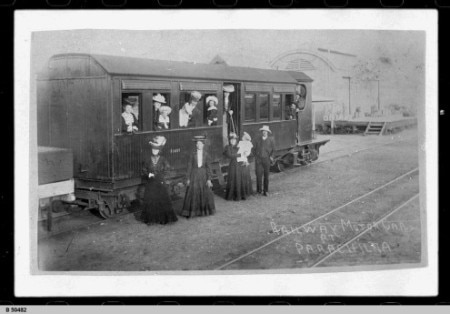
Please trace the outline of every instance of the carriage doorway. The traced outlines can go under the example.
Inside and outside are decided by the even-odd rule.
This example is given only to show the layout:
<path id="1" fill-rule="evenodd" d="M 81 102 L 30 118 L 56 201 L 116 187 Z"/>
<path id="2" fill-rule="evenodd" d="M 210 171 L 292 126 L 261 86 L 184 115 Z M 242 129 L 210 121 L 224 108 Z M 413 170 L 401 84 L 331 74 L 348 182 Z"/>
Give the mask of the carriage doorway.
<path id="1" fill-rule="evenodd" d="M 240 138 L 241 127 L 240 129 L 241 122 L 240 111 L 241 113 L 240 96 L 240 84 L 228 82 L 224 82 L 223 85 L 223 125 L 222 129 L 223 139 L 223 144 L 225 147 L 228 143 L 228 137 L 231 132 L 235 132 Z M 230 111 L 232 113 L 230 116 Z"/>

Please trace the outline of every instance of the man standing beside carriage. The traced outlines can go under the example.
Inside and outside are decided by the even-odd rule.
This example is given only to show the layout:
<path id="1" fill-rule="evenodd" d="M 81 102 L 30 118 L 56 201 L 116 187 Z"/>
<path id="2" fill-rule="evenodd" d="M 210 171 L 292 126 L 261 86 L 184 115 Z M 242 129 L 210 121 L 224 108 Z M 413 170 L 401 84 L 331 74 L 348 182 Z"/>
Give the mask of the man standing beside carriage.
<path id="1" fill-rule="evenodd" d="M 255 168 L 257 184 L 257 193 L 268 196 L 270 166 L 273 159 L 273 155 L 275 151 L 275 146 L 273 138 L 269 137 L 269 133 L 272 133 L 269 126 L 265 125 L 258 130 L 261 131 L 261 135 L 255 138 L 253 145 L 255 160 Z"/>

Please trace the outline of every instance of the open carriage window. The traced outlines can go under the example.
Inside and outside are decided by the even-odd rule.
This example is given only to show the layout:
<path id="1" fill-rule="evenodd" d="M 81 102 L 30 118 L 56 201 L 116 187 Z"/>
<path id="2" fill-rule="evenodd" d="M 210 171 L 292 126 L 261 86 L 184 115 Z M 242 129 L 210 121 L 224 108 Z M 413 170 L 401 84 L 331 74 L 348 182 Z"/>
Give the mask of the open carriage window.
<path id="1" fill-rule="evenodd" d="M 156 92 L 152 94 L 153 128 L 155 130 L 169 130 L 172 126 L 172 109 L 170 103 L 170 93 L 158 93 Z"/>
<path id="2" fill-rule="evenodd" d="M 279 94 L 273 94 L 272 101 L 272 120 L 280 120 L 281 118 L 281 95 Z"/>
<path id="3" fill-rule="evenodd" d="M 195 98 L 191 96 L 191 92 L 180 92 L 179 115 L 179 128 L 185 128 L 200 127 L 204 125 L 205 116 L 204 111 L 204 97 L 200 92 L 194 93 Z"/>
<path id="4" fill-rule="evenodd" d="M 245 97 L 245 121 L 247 122 L 256 121 L 256 101 L 255 94 L 246 94 Z"/>
<path id="5" fill-rule="evenodd" d="M 216 94 L 210 94 L 205 94 L 204 97 L 205 101 L 204 112 L 204 125 L 207 126 L 213 126 L 220 125 L 220 121 L 218 113 L 218 98 Z"/>
<path id="6" fill-rule="evenodd" d="M 296 91 L 296 96 L 295 102 L 299 110 L 303 110 L 304 109 L 306 105 L 306 101 L 307 91 L 306 86 L 303 84 L 301 84 L 297 86 Z"/>
<path id="7" fill-rule="evenodd" d="M 140 120 L 141 114 L 141 94 L 135 93 L 122 93 L 122 113 L 121 115 L 122 125 L 121 129 L 122 133 L 130 133 L 137 132 L 141 130 L 142 124 Z"/>
<path id="8" fill-rule="evenodd" d="M 284 95 L 285 116 L 285 120 L 295 120 L 297 116 L 297 107 L 294 101 L 294 96 L 291 94 L 288 94 Z"/>
<path id="9" fill-rule="evenodd" d="M 260 111 L 259 120 L 262 121 L 268 121 L 269 117 L 269 94 L 260 94 L 258 95 L 259 101 L 259 107 Z"/>

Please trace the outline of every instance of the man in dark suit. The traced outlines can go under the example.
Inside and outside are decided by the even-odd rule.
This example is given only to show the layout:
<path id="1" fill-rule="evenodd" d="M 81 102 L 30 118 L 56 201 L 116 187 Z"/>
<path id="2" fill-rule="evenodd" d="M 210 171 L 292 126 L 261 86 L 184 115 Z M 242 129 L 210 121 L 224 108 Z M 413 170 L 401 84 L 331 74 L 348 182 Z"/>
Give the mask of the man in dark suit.
<path id="1" fill-rule="evenodd" d="M 270 166 L 273 154 L 275 150 L 275 146 L 273 138 L 269 137 L 270 130 L 268 126 L 264 125 L 260 130 L 262 134 L 255 139 L 254 143 L 255 169 L 257 181 L 257 192 L 261 193 L 265 196 L 268 196 L 269 176 Z M 264 189 L 262 189 L 262 181 L 264 181 Z"/>

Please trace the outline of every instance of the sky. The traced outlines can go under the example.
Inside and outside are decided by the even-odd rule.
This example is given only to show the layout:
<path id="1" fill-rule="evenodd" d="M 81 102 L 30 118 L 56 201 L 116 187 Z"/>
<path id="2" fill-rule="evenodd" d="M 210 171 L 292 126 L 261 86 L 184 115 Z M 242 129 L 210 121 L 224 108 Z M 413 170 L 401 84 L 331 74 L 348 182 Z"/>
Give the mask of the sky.
<path id="1" fill-rule="evenodd" d="M 422 102 L 424 90 L 425 32 L 417 31 L 347 30 L 161 30 L 157 31 L 107 30 L 86 29 L 36 32 L 32 35 L 31 74 L 36 74 L 53 54 L 72 52 L 96 53 L 176 61 L 184 61 L 200 63 L 209 63 L 216 55 L 220 55 L 229 65 L 262 68 L 270 68 L 271 63 L 280 55 L 289 51 L 311 51 L 318 52 L 318 47 L 355 55 L 354 63 L 367 64 L 372 68 L 377 68 L 384 85 L 383 89 L 390 98 L 388 102 L 400 102 L 417 106 Z M 346 63 L 337 55 L 328 55 L 332 63 L 339 69 L 352 70 L 353 62 Z M 396 99 L 410 95 L 410 99 Z M 412 96 L 416 91 L 419 97 Z"/>

